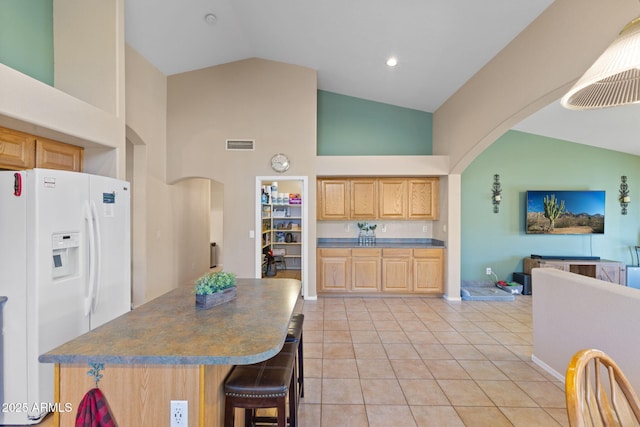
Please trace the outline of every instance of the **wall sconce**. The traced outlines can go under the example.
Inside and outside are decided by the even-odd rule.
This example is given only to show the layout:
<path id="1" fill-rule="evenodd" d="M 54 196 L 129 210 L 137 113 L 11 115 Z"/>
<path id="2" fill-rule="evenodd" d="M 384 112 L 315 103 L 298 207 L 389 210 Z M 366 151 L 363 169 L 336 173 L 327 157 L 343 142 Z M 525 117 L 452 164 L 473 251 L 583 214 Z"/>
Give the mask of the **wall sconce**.
<path id="1" fill-rule="evenodd" d="M 630 202 L 630 198 L 629 193 L 627 182 L 627 176 L 621 176 L 621 181 L 619 193 L 620 193 L 619 197 L 619 201 L 621 206 L 621 215 L 627 215 L 627 208 Z"/>
<path id="2" fill-rule="evenodd" d="M 502 192 L 500 181 L 500 177 L 497 173 L 494 176 L 494 182 L 492 188 L 492 194 L 493 212 L 498 214 L 499 210 L 499 205 L 501 201 L 501 190 Z"/>

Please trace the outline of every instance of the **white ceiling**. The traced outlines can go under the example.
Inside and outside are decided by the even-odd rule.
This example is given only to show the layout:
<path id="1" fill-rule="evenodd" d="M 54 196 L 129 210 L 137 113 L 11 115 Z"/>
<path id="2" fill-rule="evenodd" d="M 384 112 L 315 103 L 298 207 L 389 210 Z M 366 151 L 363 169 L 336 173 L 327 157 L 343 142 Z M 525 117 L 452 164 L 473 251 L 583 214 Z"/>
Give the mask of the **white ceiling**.
<path id="1" fill-rule="evenodd" d="M 544 10 L 552 0 L 214 0 L 126 0 L 126 42 L 167 75 L 175 74 L 252 57 L 256 57 L 309 67 L 318 71 L 318 89 L 429 112 L 433 112 L 449 97 Z M 640 143 L 634 143 L 640 134 L 640 106 L 581 112 L 565 110 L 556 102 L 520 123 L 515 129 L 537 134 L 640 155 Z M 390 55 L 398 58 L 398 65 L 394 68 L 386 67 L 385 62 Z M 212 12 L 218 19 L 213 25 L 206 22 L 204 16 Z"/>

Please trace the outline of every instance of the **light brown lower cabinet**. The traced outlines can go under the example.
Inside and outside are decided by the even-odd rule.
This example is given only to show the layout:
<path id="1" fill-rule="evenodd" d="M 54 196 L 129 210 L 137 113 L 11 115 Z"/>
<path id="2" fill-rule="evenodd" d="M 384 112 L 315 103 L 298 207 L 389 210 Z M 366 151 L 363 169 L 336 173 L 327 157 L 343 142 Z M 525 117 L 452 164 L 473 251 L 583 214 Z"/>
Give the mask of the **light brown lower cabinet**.
<path id="1" fill-rule="evenodd" d="M 381 276 L 380 272 L 381 260 L 381 249 L 359 248 L 351 249 L 352 289 L 355 293 L 356 291 L 369 292 L 379 292 L 381 288 Z"/>
<path id="2" fill-rule="evenodd" d="M 318 256 L 317 281 L 319 285 L 318 291 L 323 292 L 347 292 L 351 290 L 351 249 L 318 249 Z"/>
<path id="3" fill-rule="evenodd" d="M 413 293 L 430 294 L 440 294 L 444 292 L 444 263 L 445 257 L 443 248 L 322 248 L 317 251 L 317 287 L 318 293 L 364 293 L 369 294 L 384 293 L 409 294 Z"/>
<path id="4" fill-rule="evenodd" d="M 397 292 L 401 292 L 405 293 L 411 291 L 411 259 L 412 249 L 406 249 L 384 248 L 382 256 L 382 289 L 384 293 Z"/>
<path id="5" fill-rule="evenodd" d="M 440 249 L 413 249 L 413 291 L 423 293 L 444 293 L 444 250 Z"/>

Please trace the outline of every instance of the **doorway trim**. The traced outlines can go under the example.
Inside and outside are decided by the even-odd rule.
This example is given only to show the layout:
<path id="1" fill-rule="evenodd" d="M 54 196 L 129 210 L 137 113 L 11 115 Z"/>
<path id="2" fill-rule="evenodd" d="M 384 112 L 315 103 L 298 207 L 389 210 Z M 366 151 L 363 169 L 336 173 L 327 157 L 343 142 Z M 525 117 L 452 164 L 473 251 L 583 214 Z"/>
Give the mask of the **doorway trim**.
<path id="1" fill-rule="evenodd" d="M 255 254 L 255 278 L 262 278 L 262 247 L 261 230 L 262 226 L 261 211 L 261 200 L 260 196 L 263 181 L 302 181 L 302 222 L 301 226 L 303 231 L 302 235 L 301 260 L 301 270 L 302 296 L 308 295 L 308 275 L 309 231 L 309 201 L 307 197 L 309 193 L 308 186 L 309 176 L 286 176 L 278 175 L 276 176 L 256 176 L 256 183 L 254 197 L 256 202 L 255 207 L 255 226 L 254 230 Z"/>

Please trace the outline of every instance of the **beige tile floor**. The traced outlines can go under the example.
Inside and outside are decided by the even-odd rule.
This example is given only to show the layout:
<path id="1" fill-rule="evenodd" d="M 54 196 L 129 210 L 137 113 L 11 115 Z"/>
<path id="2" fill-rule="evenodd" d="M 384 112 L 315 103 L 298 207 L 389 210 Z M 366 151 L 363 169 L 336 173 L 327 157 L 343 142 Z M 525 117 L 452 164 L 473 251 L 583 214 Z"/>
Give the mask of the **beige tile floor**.
<path id="1" fill-rule="evenodd" d="M 450 302 L 436 298 L 351 298 L 321 297 L 316 301 L 302 301 L 298 308 L 304 313 L 305 396 L 299 407 L 300 427 L 479 426 L 550 426 L 567 425 L 563 384 L 531 362 L 532 342 L 531 296 L 518 296 L 514 302 Z"/>

